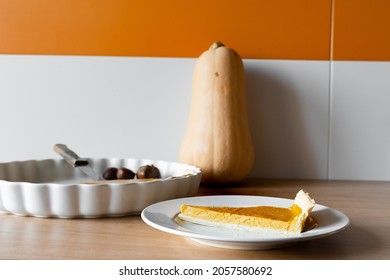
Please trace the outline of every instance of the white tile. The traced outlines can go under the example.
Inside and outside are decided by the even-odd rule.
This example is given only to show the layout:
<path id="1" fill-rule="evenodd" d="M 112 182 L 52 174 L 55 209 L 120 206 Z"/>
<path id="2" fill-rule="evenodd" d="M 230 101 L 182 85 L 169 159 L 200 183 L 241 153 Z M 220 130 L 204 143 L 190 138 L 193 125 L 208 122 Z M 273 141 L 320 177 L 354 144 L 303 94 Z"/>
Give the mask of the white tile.
<path id="1" fill-rule="evenodd" d="M 325 61 L 268 60 L 247 60 L 246 65 L 250 123 L 255 144 L 256 156 L 255 166 L 251 174 L 255 177 L 272 178 L 303 178 L 326 179 L 328 171 L 328 154 L 329 62 Z"/>
<path id="2" fill-rule="evenodd" d="M 112 57 L 0 55 L 1 134 L 0 145 L 0 161 L 6 161 L 53 157 L 57 156 L 52 150 L 53 144 L 62 142 L 79 152 L 81 156 L 96 157 L 126 157 L 177 160 L 180 145 L 187 121 L 191 90 L 192 70 L 196 59 Z M 327 177 L 329 62 L 323 61 L 245 60 L 247 79 L 250 125 L 255 145 L 256 161 L 250 176 L 272 178 L 308 178 L 321 179 Z"/>
<path id="3" fill-rule="evenodd" d="M 390 180 L 390 62 L 333 62 L 332 103 L 332 108 L 330 154 L 330 179 L 385 180 Z"/>
<path id="4" fill-rule="evenodd" d="M 0 116 L 1 122 L 0 161 L 21 160 L 35 158 L 57 157 L 52 148 L 55 143 L 62 142 L 87 157 L 120 157 L 149 158 L 165 160 L 176 160 L 178 156 L 178 149 L 185 126 L 191 93 L 191 79 L 194 60 L 189 59 L 77 56 L 56 56 L 0 55 L 0 89 L 1 103 Z"/>

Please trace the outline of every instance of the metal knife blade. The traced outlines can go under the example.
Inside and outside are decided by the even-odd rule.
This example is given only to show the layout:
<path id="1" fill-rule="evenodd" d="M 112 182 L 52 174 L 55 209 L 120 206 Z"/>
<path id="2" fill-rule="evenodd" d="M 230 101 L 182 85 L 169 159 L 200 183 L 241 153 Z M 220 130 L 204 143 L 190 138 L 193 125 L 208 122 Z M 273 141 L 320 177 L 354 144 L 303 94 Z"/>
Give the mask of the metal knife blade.
<path id="1" fill-rule="evenodd" d="M 102 179 L 100 175 L 94 170 L 93 170 L 89 164 L 89 163 L 88 159 L 82 158 L 81 158 L 73 151 L 69 149 L 66 145 L 62 144 L 56 144 L 54 147 L 54 151 L 58 153 L 60 155 L 71 165 L 76 168 L 81 170 L 84 173 L 90 178 L 95 181 L 101 180 Z"/>

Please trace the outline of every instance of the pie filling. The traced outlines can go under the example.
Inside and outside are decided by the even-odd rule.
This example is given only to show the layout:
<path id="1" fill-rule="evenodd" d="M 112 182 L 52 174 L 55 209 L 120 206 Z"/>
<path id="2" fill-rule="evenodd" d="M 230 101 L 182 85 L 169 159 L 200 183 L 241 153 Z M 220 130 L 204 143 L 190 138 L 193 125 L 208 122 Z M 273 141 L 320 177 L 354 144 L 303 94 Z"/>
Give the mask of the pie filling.
<path id="1" fill-rule="evenodd" d="M 309 197 L 308 194 L 301 190 L 297 195 L 293 204 L 288 208 L 272 206 L 235 207 L 223 207 L 205 206 L 187 205 L 185 204 L 181 206 L 181 212 L 178 218 L 191 222 L 210 226 L 234 228 L 242 230 L 258 231 L 265 230 L 272 230 L 289 234 L 297 234 L 313 228 L 317 223 L 310 215 L 311 211 L 315 204 L 314 200 Z"/>

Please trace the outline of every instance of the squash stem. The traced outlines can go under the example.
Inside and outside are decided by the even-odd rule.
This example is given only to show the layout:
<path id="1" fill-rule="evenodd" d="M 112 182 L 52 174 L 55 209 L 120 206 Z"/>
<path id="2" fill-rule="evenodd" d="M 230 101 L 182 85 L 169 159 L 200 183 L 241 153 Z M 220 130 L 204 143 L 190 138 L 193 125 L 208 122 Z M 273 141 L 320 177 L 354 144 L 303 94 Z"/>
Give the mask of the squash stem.
<path id="1" fill-rule="evenodd" d="M 217 41 L 215 42 L 211 45 L 210 49 L 217 49 L 217 48 L 225 46 L 221 41 Z"/>

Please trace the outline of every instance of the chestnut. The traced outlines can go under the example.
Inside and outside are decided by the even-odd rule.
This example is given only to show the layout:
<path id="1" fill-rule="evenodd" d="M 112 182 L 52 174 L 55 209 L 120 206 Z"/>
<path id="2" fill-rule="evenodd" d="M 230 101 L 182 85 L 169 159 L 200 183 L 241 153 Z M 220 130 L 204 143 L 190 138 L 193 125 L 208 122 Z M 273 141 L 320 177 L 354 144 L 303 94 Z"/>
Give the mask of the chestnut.
<path id="1" fill-rule="evenodd" d="M 151 165 L 147 165 L 141 166 L 138 170 L 136 174 L 138 179 L 144 179 L 157 178 L 161 178 L 161 176 L 160 172 L 158 168 L 152 164 Z"/>
<path id="2" fill-rule="evenodd" d="M 123 167 L 118 169 L 116 175 L 117 179 L 124 180 L 129 179 L 133 179 L 135 177 L 135 173 L 131 170 Z"/>
<path id="3" fill-rule="evenodd" d="M 106 169 L 102 175 L 102 177 L 106 180 L 113 180 L 117 179 L 117 175 L 118 169 L 114 167 L 110 167 Z"/>

